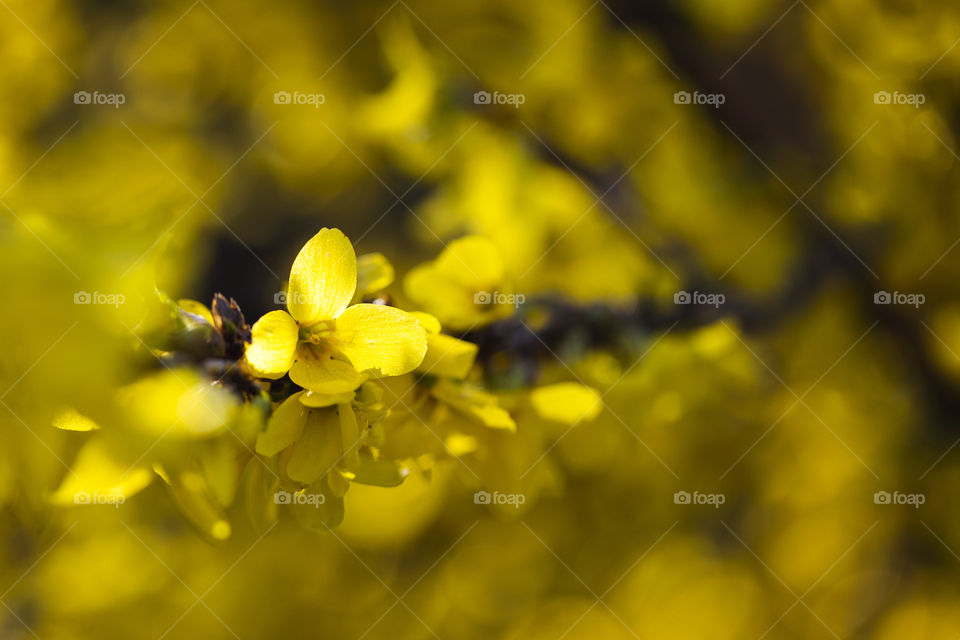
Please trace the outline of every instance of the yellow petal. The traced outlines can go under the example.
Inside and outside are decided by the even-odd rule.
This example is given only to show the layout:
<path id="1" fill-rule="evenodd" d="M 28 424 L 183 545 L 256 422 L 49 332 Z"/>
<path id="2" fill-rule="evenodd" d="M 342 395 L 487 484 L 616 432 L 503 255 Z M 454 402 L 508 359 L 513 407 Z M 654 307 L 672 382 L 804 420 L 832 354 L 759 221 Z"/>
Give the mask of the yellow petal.
<path id="1" fill-rule="evenodd" d="M 221 541 L 229 538 L 232 532 L 232 528 L 226 516 L 213 491 L 207 483 L 202 474 L 192 469 L 183 469 L 178 471 L 168 472 L 168 482 L 171 494 L 175 502 L 183 514 L 204 534 L 215 540 Z"/>
<path id="2" fill-rule="evenodd" d="M 327 474 L 326 478 L 329 488 L 333 495 L 342 499 L 349 489 L 350 487 L 350 479 L 344 475 L 344 472 L 339 469 L 335 469 L 335 470 Z M 352 476 L 352 472 L 348 474 Z"/>
<path id="3" fill-rule="evenodd" d="M 409 469 L 402 468 L 396 462 L 389 460 L 374 460 L 365 456 L 359 459 L 353 481 L 361 484 L 384 487 L 395 487 L 401 485 L 409 473 Z"/>
<path id="4" fill-rule="evenodd" d="M 306 243 L 295 259 L 291 271 L 287 295 L 287 307 L 290 313 L 300 324 L 309 325 L 318 321 L 332 319 L 341 313 L 351 301 L 357 284 L 357 262 L 354 250 L 350 242 L 342 232 L 336 229 L 323 228 Z"/>
<path id="5" fill-rule="evenodd" d="M 268 473 L 266 463 L 258 457 L 252 457 L 248 463 L 244 473 L 243 483 L 246 496 L 246 509 L 255 530 L 264 536 L 277 519 L 277 502 L 275 498 L 277 483 L 272 472 Z"/>
<path id="6" fill-rule="evenodd" d="M 427 348 L 425 331 L 416 318 L 396 308 L 370 304 L 359 304 L 351 307 L 338 317 L 335 331 L 342 352 L 358 371 L 370 371 L 377 376 L 396 376 L 412 371 L 422 362 Z"/>
<path id="7" fill-rule="evenodd" d="M 281 310 L 269 311 L 252 326 L 252 341 L 247 347 L 245 357 L 252 372 L 260 378 L 277 379 L 286 374 L 293 362 L 298 336 L 299 327 L 292 316 Z"/>
<path id="8" fill-rule="evenodd" d="M 480 446 L 479 440 L 473 436 L 455 432 L 451 432 L 446 438 L 444 443 L 448 451 L 453 455 L 459 457 L 475 452 Z"/>
<path id="9" fill-rule="evenodd" d="M 53 422 L 53 426 L 59 429 L 75 431 L 92 431 L 100 428 L 93 420 L 83 415 L 71 408 L 66 408 L 55 416 Z"/>
<path id="10" fill-rule="evenodd" d="M 203 438 L 215 436 L 225 431 L 229 422 L 236 415 L 240 402 L 232 392 L 202 376 L 192 368 L 179 367 L 151 374 L 117 391 L 117 399 L 130 426 L 154 437 L 174 439 L 179 438 Z"/>
<path id="11" fill-rule="evenodd" d="M 219 438 L 205 444 L 204 451 L 199 455 L 200 469 L 209 488 L 219 504 L 226 507 L 232 503 L 236 494 L 242 468 L 236 450 L 236 441 L 232 438 Z"/>
<path id="12" fill-rule="evenodd" d="M 394 276 L 394 268 L 382 253 L 372 253 L 359 256 L 358 261 L 357 289 L 360 294 L 368 294 L 383 290 L 393 282 Z"/>
<path id="13" fill-rule="evenodd" d="M 497 284 L 503 278 L 504 270 L 503 260 L 497 247 L 485 237 L 473 235 L 460 238 L 450 243 L 435 261 L 436 267 L 448 277 L 462 286 L 480 289 Z"/>
<path id="14" fill-rule="evenodd" d="M 175 430 L 177 434 L 193 437 L 206 437 L 218 435 L 226 430 L 226 426 L 235 414 L 239 405 L 238 399 L 229 391 L 220 385 L 202 381 L 184 391 L 177 404 L 177 426 L 183 428 Z"/>
<path id="15" fill-rule="evenodd" d="M 514 421 L 507 411 L 497 405 L 462 405 L 457 408 L 466 414 L 477 419 L 489 428 L 506 430 L 512 432 L 516 432 L 516 425 Z"/>
<path id="16" fill-rule="evenodd" d="M 420 323 L 428 335 L 441 333 L 441 323 L 436 317 L 428 313 L 420 311 L 413 311 L 415 312 L 410 312 Z"/>
<path id="17" fill-rule="evenodd" d="M 152 481 L 153 474 L 147 463 L 137 460 L 139 453 L 127 451 L 121 446 L 98 434 L 84 444 L 67 474 L 56 491 L 51 497 L 52 502 L 61 505 L 94 505 L 103 504 L 118 505 L 144 488 Z"/>
<path id="18" fill-rule="evenodd" d="M 290 508 L 299 524 L 306 529 L 321 532 L 326 532 L 340 524 L 344 516 L 343 498 L 335 495 L 331 490 L 328 482 L 324 479 L 315 483 L 301 492 L 302 499 L 291 500 Z"/>
<path id="19" fill-rule="evenodd" d="M 515 432 L 517 426 L 509 413 L 498 405 L 496 396 L 492 395 L 469 383 L 456 383 L 446 379 L 442 379 L 432 387 L 431 392 L 434 396 L 459 413 L 479 421 L 487 427 Z"/>
<path id="20" fill-rule="evenodd" d="M 317 394 L 339 394 L 352 391 L 367 379 L 366 375 L 358 372 L 350 363 L 325 355 L 317 356 L 307 345 L 299 349 L 290 370 L 290 378 L 296 384 Z"/>
<path id="21" fill-rule="evenodd" d="M 300 483 L 309 484 L 332 469 L 340 459 L 342 452 L 342 441 L 338 415 L 334 409 L 316 409 L 309 412 L 302 436 L 293 446 L 291 455 L 287 463 L 286 471 L 289 478 Z"/>
<path id="22" fill-rule="evenodd" d="M 199 301 L 184 298 L 176 301 L 180 308 L 189 313 L 202 317 L 211 325 L 215 324 L 212 314 L 208 307 Z"/>
<path id="23" fill-rule="evenodd" d="M 264 456 L 273 456 L 291 445 L 299 439 L 302 433 L 307 416 L 307 409 L 300 402 L 302 391 L 289 397 L 275 410 L 267 423 L 266 430 L 258 435 L 255 448 L 257 453 Z"/>
<path id="24" fill-rule="evenodd" d="M 462 379 L 466 377 L 473 365 L 477 352 L 477 345 L 443 334 L 427 335 L 427 352 L 417 371 L 435 376 Z"/>
<path id="25" fill-rule="evenodd" d="M 539 387 L 530 392 L 530 399 L 534 408 L 540 416 L 546 419 L 571 425 L 596 418 L 603 406 L 601 398 L 597 391 L 587 386 L 574 382 L 566 382 Z"/>
<path id="26" fill-rule="evenodd" d="M 313 408 L 319 408 L 332 406 L 338 404 L 353 401 L 355 394 L 354 390 L 343 393 L 333 394 L 322 394 L 309 391 L 300 396 L 301 403 L 305 406 Z"/>
<path id="27" fill-rule="evenodd" d="M 363 407 L 368 407 L 378 403 L 382 400 L 383 392 L 383 388 L 376 383 L 372 382 L 366 382 L 361 385 L 356 394 L 355 401 L 356 405 Z"/>
<path id="28" fill-rule="evenodd" d="M 349 469 L 355 468 L 359 461 L 358 456 L 361 435 L 356 413 L 353 408 L 348 402 L 338 405 L 338 412 L 342 443 L 342 449 L 344 453 L 342 466 Z"/>
<path id="29" fill-rule="evenodd" d="M 444 324 L 459 327 L 470 326 L 472 317 L 478 313 L 474 300 L 474 288 L 465 287 L 450 278 L 432 263 L 427 263 L 414 268 L 404 277 L 404 291 L 408 298 L 434 315 Z"/>

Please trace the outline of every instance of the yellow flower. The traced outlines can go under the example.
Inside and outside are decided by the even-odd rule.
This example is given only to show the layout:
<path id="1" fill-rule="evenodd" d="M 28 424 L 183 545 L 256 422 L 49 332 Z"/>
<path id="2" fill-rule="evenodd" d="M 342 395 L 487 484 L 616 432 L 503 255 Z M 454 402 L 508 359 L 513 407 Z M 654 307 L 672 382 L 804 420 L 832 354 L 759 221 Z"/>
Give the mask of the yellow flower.
<path id="1" fill-rule="evenodd" d="M 503 260 L 495 245 L 486 238 L 479 236 L 466 236 L 451 242 L 436 260 L 419 265 L 407 274 L 404 280 L 404 291 L 408 297 L 438 319 L 446 327 L 456 330 L 466 330 L 508 316 L 514 311 L 517 298 L 513 292 L 513 286 L 508 284 Z"/>
<path id="2" fill-rule="evenodd" d="M 401 484 L 409 471 L 396 461 L 382 458 L 379 448 L 383 440 L 383 430 L 379 423 L 387 413 L 381 402 L 382 389 L 373 382 L 365 382 L 358 390 L 339 397 L 313 394 L 307 390 L 295 393 L 279 405 L 267 423 L 266 429 L 257 436 L 255 450 L 261 456 L 275 458 L 279 479 L 278 491 L 287 493 L 291 498 L 285 502 L 291 505 L 298 520 L 309 528 L 320 529 L 337 526 L 343 515 L 343 498 L 352 483 L 391 487 Z M 302 504 L 312 505 L 310 509 L 298 509 Z"/>
<path id="3" fill-rule="evenodd" d="M 427 382 L 412 375 L 380 381 L 387 393 L 383 400 L 388 412 L 383 429 L 389 436 L 379 449 L 386 458 L 398 460 L 416 459 L 422 468 L 426 468 L 425 460 L 437 460 L 450 455 L 458 457 L 471 453 L 480 448 L 488 432 L 515 435 L 517 426 L 509 411 L 500 405 L 498 397 L 485 391 L 476 383 L 443 377 Z"/>
<path id="4" fill-rule="evenodd" d="M 307 242 L 296 257 L 291 270 L 287 295 L 287 312 L 279 310 L 268 312 L 252 327 L 252 339 L 245 356 L 251 371 L 260 378 L 278 379 L 288 372 L 294 383 L 316 393 L 335 394 L 352 391 L 369 377 L 395 376 L 410 372 L 422 363 L 427 347 L 425 331 L 413 316 L 393 307 L 370 304 L 349 305 L 357 288 L 357 259 L 351 243 L 340 230 L 323 228 Z"/>
<path id="5" fill-rule="evenodd" d="M 464 341 L 442 333 L 440 322 L 433 316 L 424 312 L 412 312 L 426 332 L 428 349 L 422 362 L 416 371 L 423 374 L 460 379 L 466 378 L 474 363 L 478 349 L 476 344 Z"/>

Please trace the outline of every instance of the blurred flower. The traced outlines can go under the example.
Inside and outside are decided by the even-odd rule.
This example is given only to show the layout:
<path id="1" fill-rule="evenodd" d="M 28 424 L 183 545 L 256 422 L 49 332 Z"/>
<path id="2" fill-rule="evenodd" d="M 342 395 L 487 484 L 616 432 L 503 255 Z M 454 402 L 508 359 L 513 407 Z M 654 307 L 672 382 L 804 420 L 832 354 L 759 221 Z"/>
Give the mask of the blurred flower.
<path id="1" fill-rule="evenodd" d="M 422 264 L 409 272 L 404 279 L 404 291 L 408 297 L 451 329 L 461 330 L 484 325 L 511 314 L 515 307 L 513 287 L 508 283 L 502 258 L 495 245 L 486 238 L 478 236 L 467 236 L 451 242 L 440 254 L 436 260 Z"/>

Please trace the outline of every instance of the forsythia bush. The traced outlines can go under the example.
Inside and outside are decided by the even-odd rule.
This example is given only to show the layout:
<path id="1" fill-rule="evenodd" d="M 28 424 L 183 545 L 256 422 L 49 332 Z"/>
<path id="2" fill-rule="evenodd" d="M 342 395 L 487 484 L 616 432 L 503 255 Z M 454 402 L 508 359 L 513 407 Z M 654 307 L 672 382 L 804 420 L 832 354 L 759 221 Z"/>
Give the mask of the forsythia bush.
<path id="1" fill-rule="evenodd" d="M 335 638 L 339 639 L 836 638 L 945 640 L 960 637 L 960 523 L 953 508 L 960 475 L 960 312 L 957 202 L 960 8 L 955 2 L 603 0 L 282 2 L 2 0 L 0 9 L 0 434 L 0 638 Z"/>

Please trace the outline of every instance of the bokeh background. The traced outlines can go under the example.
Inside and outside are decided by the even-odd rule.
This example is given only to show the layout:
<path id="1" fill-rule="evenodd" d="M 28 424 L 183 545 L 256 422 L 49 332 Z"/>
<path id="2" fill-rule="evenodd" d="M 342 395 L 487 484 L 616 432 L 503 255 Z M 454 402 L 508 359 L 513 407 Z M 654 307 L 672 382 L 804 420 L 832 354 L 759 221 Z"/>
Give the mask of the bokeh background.
<path id="1" fill-rule="evenodd" d="M 960 358 L 958 174 L 960 7 L 948 1 L 693 0 L 306 2 L 4 0 L 0 2 L 0 336 L 0 506 L 0 638 L 703 638 L 957 638 L 960 634 L 960 521 L 957 516 Z M 93 413 L 132 372 L 138 297 L 156 284 L 172 296 L 207 300 L 218 290 L 234 297 L 252 320 L 271 307 L 299 247 L 323 225 L 341 227 L 361 252 L 382 251 L 403 273 L 464 233 L 485 234 L 500 248 L 521 292 L 624 305 L 642 297 L 670 305 L 677 290 L 717 292 L 752 304 L 706 325 L 661 327 L 645 336 L 631 363 L 600 352 L 543 363 L 545 380 L 579 379 L 601 391 L 606 407 L 596 420 L 554 433 L 545 443 L 505 442 L 502 465 L 524 472 L 522 510 L 475 505 L 471 460 L 451 463 L 395 489 L 350 488 L 346 520 L 333 534 L 317 535 L 284 520 L 264 534 L 237 512 L 231 539 L 212 545 L 183 520 L 158 482 L 122 506 L 60 508 L 49 502 L 83 438 L 50 426 L 64 406 Z M 121 306 L 73 304 L 80 291 L 125 295 Z M 923 304 L 876 304 L 877 292 L 923 295 Z M 682 491 L 724 497 L 720 506 L 675 503 Z M 875 493 L 923 497 L 923 505 L 885 504 Z"/>

